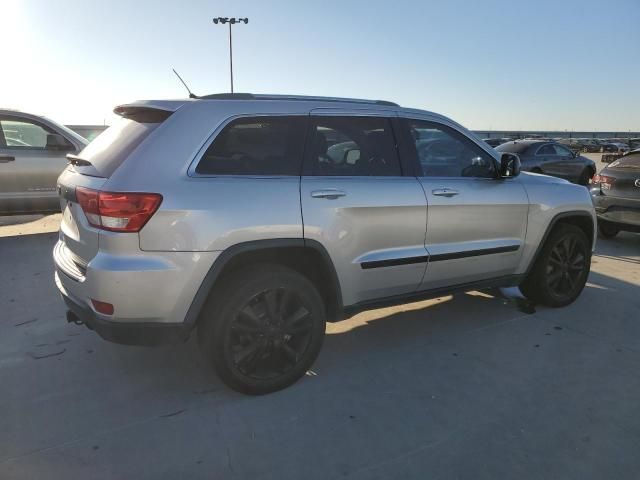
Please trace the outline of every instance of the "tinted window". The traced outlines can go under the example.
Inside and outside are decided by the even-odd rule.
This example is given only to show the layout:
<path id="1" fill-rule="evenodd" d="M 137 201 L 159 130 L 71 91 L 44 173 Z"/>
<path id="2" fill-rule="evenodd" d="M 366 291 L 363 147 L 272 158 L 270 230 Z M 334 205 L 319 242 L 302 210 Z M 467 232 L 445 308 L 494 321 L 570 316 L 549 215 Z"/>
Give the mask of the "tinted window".
<path id="1" fill-rule="evenodd" d="M 529 147 L 529 144 L 518 142 L 510 142 L 499 145 L 496 150 L 500 152 L 504 152 L 520 154 L 524 153 Z"/>
<path id="2" fill-rule="evenodd" d="M 196 173 L 216 175 L 300 175 L 304 139 L 305 117 L 254 117 L 240 119 L 230 123 L 220 132 L 204 154 L 196 169 Z"/>
<path id="3" fill-rule="evenodd" d="M 422 175 L 428 177 L 495 177 L 494 159 L 470 140 L 459 133 L 447 127 L 433 123 L 414 120 L 408 120 L 408 125 L 413 138 L 418 160 L 422 170 Z"/>
<path id="4" fill-rule="evenodd" d="M 100 134 L 79 153 L 78 157 L 91 163 L 91 166 L 76 166 L 75 169 L 87 174 L 108 177 L 112 174 L 133 151 L 160 123 L 144 123 L 128 118 L 120 118 L 115 123 Z"/>
<path id="5" fill-rule="evenodd" d="M 537 150 L 536 155 L 556 155 L 556 151 L 553 145 L 552 145 L 546 144 L 548 145 L 544 145 Z"/>
<path id="6" fill-rule="evenodd" d="M 4 142 L 0 142 L 0 144 L 9 148 L 45 149 L 47 142 L 47 135 L 54 132 L 39 125 L 24 120 L 4 119 L 0 119 L 1 132 L 4 134 Z"/>
<path id="7" fill-rule="evenodd" d="M 308 152 L 309 162 L 313 175 L 326 176 L 401 176 L 401 170 L 396 150 L 395 143 L 389 120 L 384 118 L 374 117 L 317 117 L 313 119 L 309 137 Z"/>
<path id="8" fill-rule="evenodd" d="M 573 155 L 570 150 L 560 145 L 553 145 L 556 154 L 560 156 L 567 157 L 573 157 Z"/>

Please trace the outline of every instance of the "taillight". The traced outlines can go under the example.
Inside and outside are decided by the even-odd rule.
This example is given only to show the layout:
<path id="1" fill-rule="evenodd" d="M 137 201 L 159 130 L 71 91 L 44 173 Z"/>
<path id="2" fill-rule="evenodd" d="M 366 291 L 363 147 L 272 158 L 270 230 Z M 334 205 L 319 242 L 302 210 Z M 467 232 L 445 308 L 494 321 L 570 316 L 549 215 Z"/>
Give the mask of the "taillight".
<path id="1" fill-rule="evenodd" d="M 597 174 L 593 176 L 590 183 L 599 185 L 601 190 L 610 190 L 614 182 L 614 178 L 604 175 Z"/>
<path id="2" fill-rule="evenodd" d="M 76 197 L 89 223 L 94 227 L 109 231 L 120 232 L 139 232 L 157 210 L 162 200 L 162 196 L 154 193 L 108 192 L 99 191 L 82 187 L 76 187 Z"/>

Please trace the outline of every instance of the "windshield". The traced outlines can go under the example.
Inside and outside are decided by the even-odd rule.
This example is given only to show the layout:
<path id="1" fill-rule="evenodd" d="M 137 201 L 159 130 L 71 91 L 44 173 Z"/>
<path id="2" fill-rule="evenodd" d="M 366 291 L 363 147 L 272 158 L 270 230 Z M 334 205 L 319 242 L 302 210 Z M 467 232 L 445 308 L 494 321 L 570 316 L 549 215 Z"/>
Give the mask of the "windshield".
<path id="1" fill-rule="evenodd" d="M 636 153 L 629 155 L 625 156 L 613 162 L 609 166 L 609 168 L 632 168 L 636 169 L 640 168 L 640 152 Z"/>

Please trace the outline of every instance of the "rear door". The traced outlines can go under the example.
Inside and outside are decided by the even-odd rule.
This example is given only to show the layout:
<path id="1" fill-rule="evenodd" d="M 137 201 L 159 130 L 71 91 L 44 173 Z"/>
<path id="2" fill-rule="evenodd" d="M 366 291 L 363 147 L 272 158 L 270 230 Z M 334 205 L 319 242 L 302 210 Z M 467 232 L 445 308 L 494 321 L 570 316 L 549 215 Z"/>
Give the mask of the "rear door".
<path id="1" fill-rule="evenodd" d="M 67 164 L 65 155 L 76 148 L 69 142 L 67 148 L 47 149 L 47 135 L 57 133 L 46 125 L 22 117 L 0 116 L 0 211 L 12 213 L 57 209 L 56 180 Z"/>
<path id="2" fill-rule="evenodd" d="M 420 182 L 426 194 L 428 206 L 428 216 L 425 246 L 429 256 L 429 261 L 420 289 L 424 290 L 467 283 L 514 274 L 521 258 L 525 238 L 528 209 L 528 197 L 518 178 L 502 179 L 496 177 L 497 163 L 492 155 L 453 126 L 444 124 L 436 120 L 402 119 L 405 144 L 408 144 L 407 154 L 412 155 Z"/>
<path id="3" fill-rule="evenodd" d="M 304 172 L 301 181 L 301 200 L 305 238 L 319 241 L 326 247 L 336 269 L 342 288 L 344 305 L 350 305 L 370 300 L 413 292 L 418 288 L 426 267 L 426 251 L 424 245 L 426 221 L 426 202 L 423 190 L 415 176 L 403 176 L 389 112 L 362 111 L 351 114 L 337 114 L 330 111 L 313 111 L 307 136 Z"/>

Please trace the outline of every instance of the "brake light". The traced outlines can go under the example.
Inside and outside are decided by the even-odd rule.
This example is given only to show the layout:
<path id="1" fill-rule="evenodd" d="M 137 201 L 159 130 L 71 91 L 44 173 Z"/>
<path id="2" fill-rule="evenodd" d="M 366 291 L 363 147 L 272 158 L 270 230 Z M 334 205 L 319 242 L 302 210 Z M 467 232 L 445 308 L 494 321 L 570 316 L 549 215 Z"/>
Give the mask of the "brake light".
<path id="1" fill-rule="evenodd" d="M 90 224 L 95 227 L 104 230 L 118 232 L 139 232 L 157 210 L 162 200 L 162 196 L 155 193 L 105 192 L 76 186 L 76 195 L 78 202 Z"/>
<path id="2" fill-rule="evenodd" d="M 611 189 L 615 179 L 611 177 L 604 175 L 597 174 L 589 181 L 593 184 L 599 184 L 601 190 L 607 190 Z"/>

